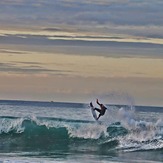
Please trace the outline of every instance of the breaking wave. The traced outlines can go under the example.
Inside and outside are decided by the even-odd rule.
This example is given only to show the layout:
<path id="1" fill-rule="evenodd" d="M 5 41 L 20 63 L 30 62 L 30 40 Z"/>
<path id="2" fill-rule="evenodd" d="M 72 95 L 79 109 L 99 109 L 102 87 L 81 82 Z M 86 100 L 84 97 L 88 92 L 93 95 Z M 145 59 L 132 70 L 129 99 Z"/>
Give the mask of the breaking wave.
<path id="1" fill-rule="evenodd" d="M 68 119 L 54 118 L 24 117 L 25 118 L 17 117 L 0 117 L 0 146 L 3 151 L 12 151 L 13 149 L 16 151 L 24 151 L 49 150 L 69 150 L 67 151 L 76 150 L 81 151 L 85 149 L 92 151 L 98 151 L 102 149 L 106 151 L 115 150 L 131 151 L 142 150 L 163 150 L 163 120 L 161 119 L 157 120 L 154 124 L 153 122 L 139 121 L 135 120 L 130 113 L 121 108 L 118 115 L 119 122 L 110 123 L 106 121 L 99 123 L 93 121 L 77 120 Z"/>

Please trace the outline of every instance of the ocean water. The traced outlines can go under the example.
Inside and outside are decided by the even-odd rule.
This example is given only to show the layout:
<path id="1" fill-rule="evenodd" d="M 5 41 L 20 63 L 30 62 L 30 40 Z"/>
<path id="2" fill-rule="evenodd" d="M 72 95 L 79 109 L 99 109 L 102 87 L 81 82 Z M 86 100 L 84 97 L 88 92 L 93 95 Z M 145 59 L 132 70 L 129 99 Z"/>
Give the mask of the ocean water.
<path id="1" fill-rule="evenodd" d="M 81 163 L 86 162 L 90 163 L 103 162 L 101 163 L 110 162 L 118 163 L 123 162 L 146 163 L 163 162 L 163 108 L 159 107 L 148 107 L 107 105 L 108 109 L 103 117 L 101 117 L 99 121 L 95 121 L 91 115 L 91 111 L 88 104 L 69 103 L 49 102 L 12 101 L 0 100 L 0 163 L 4 162 L 11 163 L 29 163 L 59 162 L 64 163 Z"/>

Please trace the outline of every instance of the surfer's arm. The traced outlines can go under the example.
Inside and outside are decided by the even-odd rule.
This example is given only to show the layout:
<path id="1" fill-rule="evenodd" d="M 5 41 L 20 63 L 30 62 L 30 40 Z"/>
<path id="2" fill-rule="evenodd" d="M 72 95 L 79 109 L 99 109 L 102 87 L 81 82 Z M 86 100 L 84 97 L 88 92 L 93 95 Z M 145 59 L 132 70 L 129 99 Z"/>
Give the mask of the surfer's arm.
<path id="1" fill-rule="evenodd" d="M 98 100 L 99 99 L 96 99 L 96 102 L 100 107 L 101 105 Z"/>

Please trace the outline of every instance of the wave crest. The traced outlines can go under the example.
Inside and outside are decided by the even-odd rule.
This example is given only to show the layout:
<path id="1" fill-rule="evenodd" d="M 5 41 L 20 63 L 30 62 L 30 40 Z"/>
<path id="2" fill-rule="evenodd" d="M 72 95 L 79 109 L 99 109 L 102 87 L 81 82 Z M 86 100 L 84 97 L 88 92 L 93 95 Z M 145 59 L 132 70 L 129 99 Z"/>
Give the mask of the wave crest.
<path id="1" fill-rule="evenodd" d="M 110 124 L 106 122 L 102 123 L 98 123 L 93 121 L 83 121 L 66 119 L 48 118 L 38 118 L 34 117 L 17 118 L 19 117 L 0 117 L 0 146 L 4 148 L 9 147 L 11 149 L 16 147 L 20 148 L 24 150 L 35 149 L 39 148 L 46 150 L 54 150 L 62 148 L 69 148 L 75 144 L 75 148 L 88 148 L 89 145 L 95 148 L 99 148 L 103 147 L 108 150 L 113 149 L 123 150 L 127 151 L 144 150 L 159 149 L 163 149 L 163 134 L 162 121 L 160 118 L 155 124 L 148 122 L 142 121 L 138 121 L 134 120 L 131 116 L 123 116 L 120 118 L 120 122 Z"/>

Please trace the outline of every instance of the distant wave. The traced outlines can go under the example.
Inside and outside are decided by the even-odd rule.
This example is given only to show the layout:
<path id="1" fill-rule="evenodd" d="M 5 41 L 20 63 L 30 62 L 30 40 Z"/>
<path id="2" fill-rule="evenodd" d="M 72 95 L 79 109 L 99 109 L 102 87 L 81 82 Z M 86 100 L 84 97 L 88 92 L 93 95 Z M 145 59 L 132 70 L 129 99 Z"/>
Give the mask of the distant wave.
<path id="1" fill-rule="evenodd" d="M 122 119 L 118 122 L 109 125 L 106 123 L 99 123 L 92 121 L 77 120 L 54 118 L 49 118 L 23 117 L 25 118 L 17 117 L 8 117 L 0 117 L 0 145 L 1 149 L 8 151 L 13 150 L 17 151 L 22 150 L 22 151 L 35 150 L 65 150 L 73 150 L 76 148 L 80 149 L 87 148 L 92 148 L 88 151 L 95 150 L 101 150 L 101 148 L 104 150 L 121 150 L 125 151 L 146 150 L 163 150 L 163 131 L 162 120 L 158 121 L 154 124 L 147 122 L 142 121 L 138 122 L 131 118 L 126 118 Z M 125 116 L 122 110 L 122 117 Z"/>

